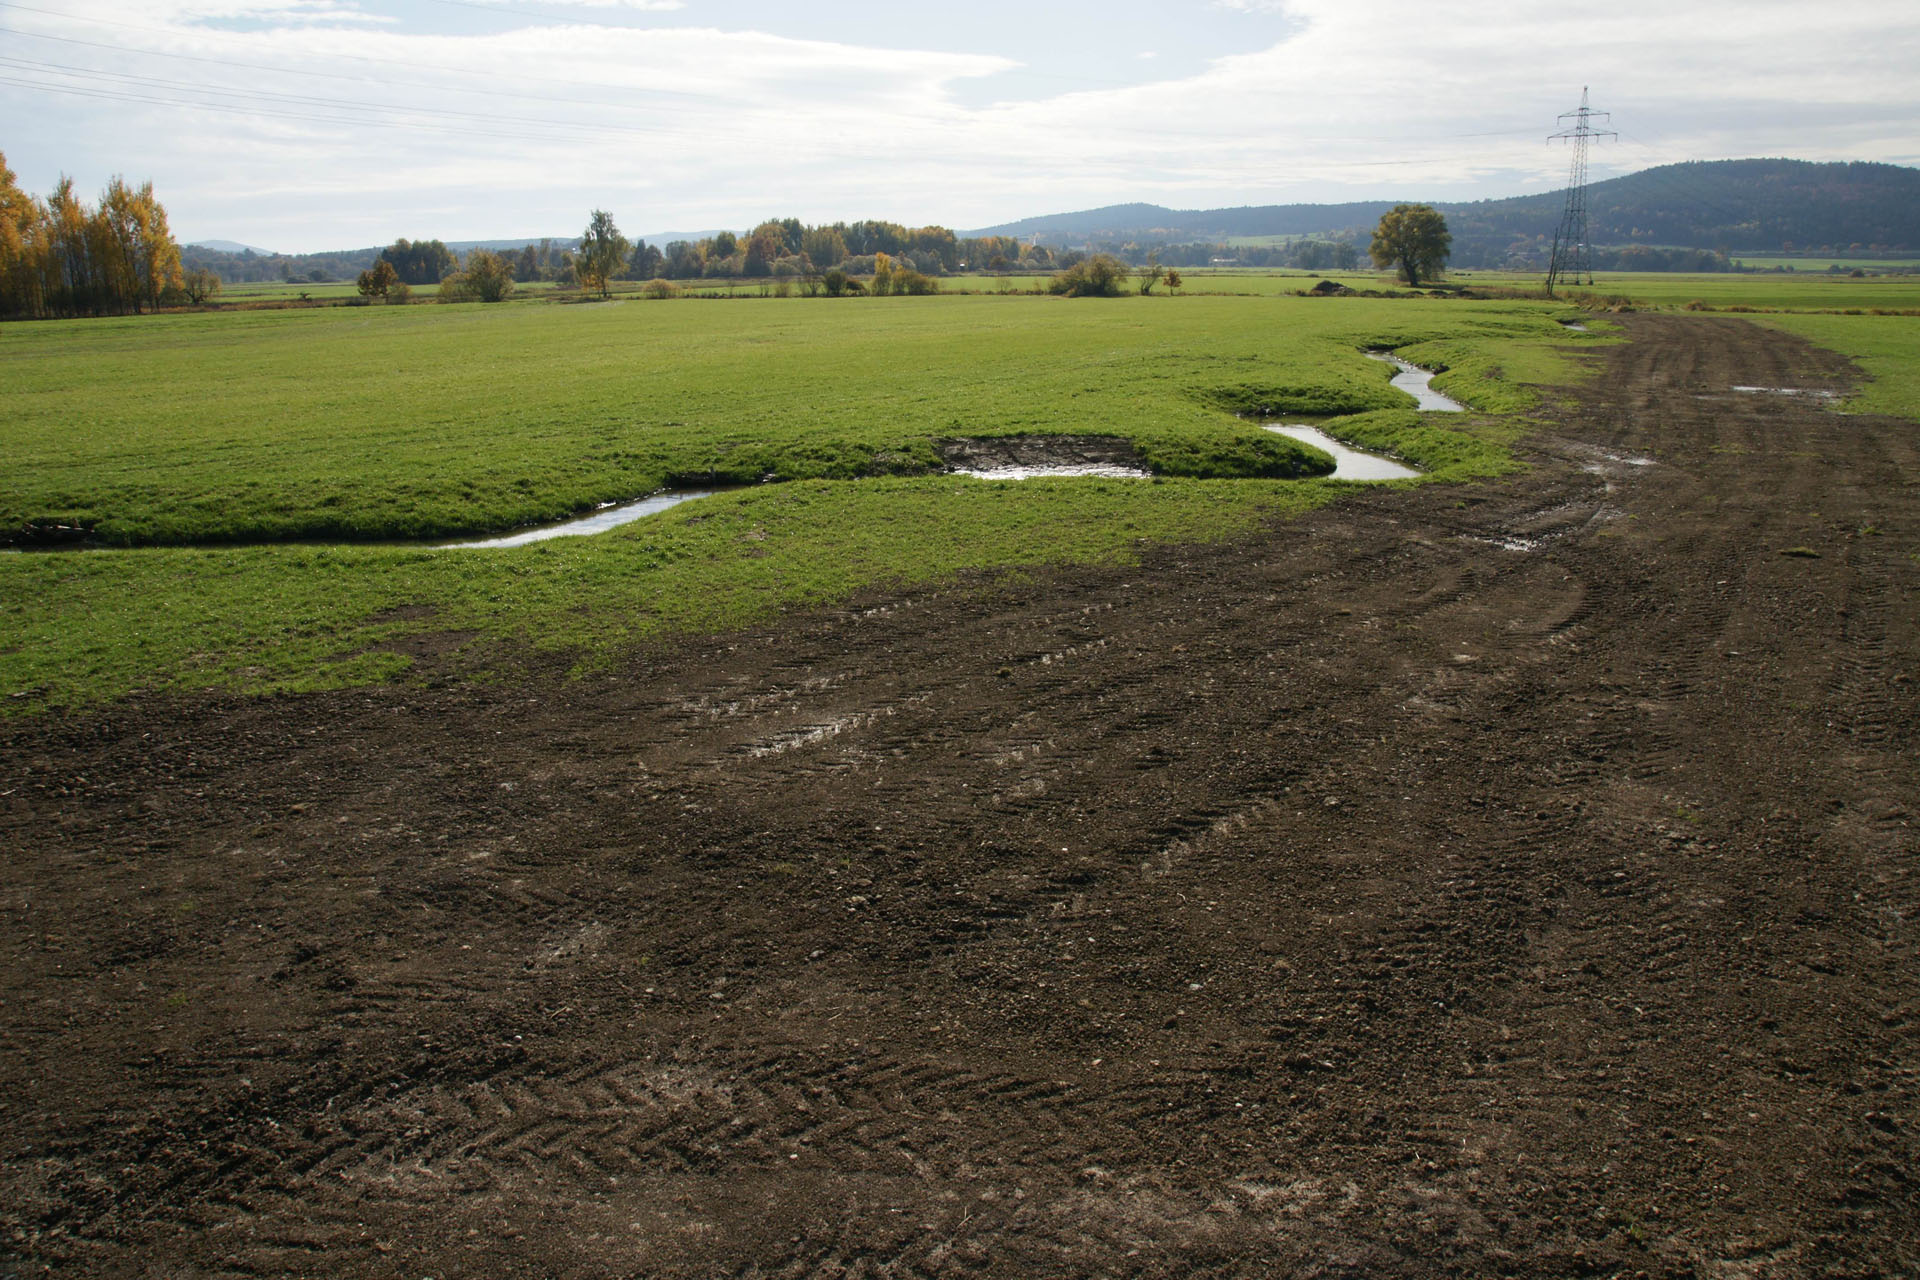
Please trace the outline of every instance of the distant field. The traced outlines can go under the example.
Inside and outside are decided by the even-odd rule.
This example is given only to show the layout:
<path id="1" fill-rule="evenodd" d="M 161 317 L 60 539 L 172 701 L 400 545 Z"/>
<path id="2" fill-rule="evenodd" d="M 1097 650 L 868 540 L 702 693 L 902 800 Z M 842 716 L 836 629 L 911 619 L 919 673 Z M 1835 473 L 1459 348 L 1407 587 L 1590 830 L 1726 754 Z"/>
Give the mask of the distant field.
<path id="1" fill-rule="evenodd" d="M 1755 256 L 1732 254 L 1740 263 L 1751 268 L 1788 268 L 1797 273 L 1822 272 L 1834 267 L 1849 270 L 1857 268 L 1872 271 L 1920 273 L 1920 258 L 1821 257 Z"/>
<path id="2" fill-rule="evenodd" d="M 287 301 L 298 300 L 304 295 L 310 299 L 335 299 L 357 297 L 357 287 L 353 281 L 336 281 L 323 283 L 305 282 L 256 281 L 224 285 L 216 298 L 217 303 L 231 303 L 245 301 Z M 416 293 L 429 287 L 421 286 Z"/>
<path id="3" fill-rule="evenodd" d="M 0 484 L 6 515 L 84 514 L 125 538 L 390 537 L 509 525 L 643 492 L 670 480 L 791 478 L 693 503 L 616 532 L 498 552 L 387 545 L 276 545 L 0 555 L 0 690 L 8 713 L 108 699 L 137 687 L 298 688 L 390 677 L 405 670 L 404 636 L 457 630 L 477 644 L 561 648 L 582 658 L 667 630 L 729 626 L 880 583 L 932 582 L 963 570 L 1130 557 L 1143 541 L 1224 539 L 1265 518 L 1331 501 L 1347 488 L 1335 482 L 1189 477 L 1253 472 L 1291 454 L 1290 443 L 1226 412 L 1250 400 L 1367 414 L 1348 429 L 1449 477 L 1500 473 L 1517 421 L 1463 416 L 1424 426 L 1359 347 L 1389 344 L 1453 369 L 1442 384 L 1485 409 L 1525 408 L 1528 381 L 1567 382 L 1579 373 L 1561 354 L 1611 339 L 1567 334 L 1541 305 L 1215 298 L 948 298 L 300 309 L 17 326 L 0 352 L 11 408 L 0 435 L 12 463 Z M 1176 476 L 1156 481 L 984 481 L 934 474 L 835 479 L 880 470 L 929 471 L 937 437 L 1009 432 L 1117 433 Z"/>

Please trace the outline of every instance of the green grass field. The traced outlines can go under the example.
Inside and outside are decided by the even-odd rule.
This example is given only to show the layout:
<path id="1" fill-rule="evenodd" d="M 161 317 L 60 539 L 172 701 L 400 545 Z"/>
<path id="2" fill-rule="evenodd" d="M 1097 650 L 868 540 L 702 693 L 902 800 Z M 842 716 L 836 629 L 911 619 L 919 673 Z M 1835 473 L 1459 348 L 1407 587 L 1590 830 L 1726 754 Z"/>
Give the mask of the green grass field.
<path id="1" fill-rule="evenodd" d="M 1292 444 L 1227 412 L 1253 403 L 1362 414 L 1333 427 L 1429 466 L 1438 480 L 1501 473 L 1516 420 L 1465 415 L 1424 424 L 1360 348 L 1387 344 L 1454 367 L 1440 383 L 1479 408 L 1508 412 L 1532 403 L 1526 381 L 1567 382 L 1578 374 L 1564 353 L 1611 339 L 1566 334 L 1542 305 L 1230 298 L 944 298 L 621 303 L 613 306 L 439 306 L 216 313 L 9 326 L 0 357 L 10 408 L 0 436 L 12 462 L 0 486 L 6 519 L 85 516 L 128 542 L 428 536 L 541 519 L 678 480 L 787 478 L 683 506 L 615 532 L 500 551 L 299 542 L 0 554 L 0 705 L 15 713 L 100 702 L 139 688 L 301 689 L 392 677 L 409 666 L 398 647 L 409 633 L 461 632 L 477 647 L 563 648 L 582 662 L 667 631 L 728 627 L 879 584 L 925 584 L 964 571 L 1128 558 L 1145 542 L 1229 538 L 1265 519 L 1335 500 L 1346 484 L 1262 477 Z M 989 482 L 935 473 L 931 442 L 946 436 L 1049 432 L 1124 435 L 1169 476 L 1160 480 Z"/>
<path id="2" fill-rule="evenodd" d="M 1316 414 L 1355 413 L 1405 404 L 1364 346 L 1412 347 L 1410 358 L 1455 370 L 1443 384 L 1475 406 L 1509 412 L 1526 404 L 1505 367 L 1541 358 L 1565 337 L 1538 306 L 1294 299 L 942 297 L 893 299 L 625 302 L 599 306 L 385 307 L 176 315 L 15 326 L 0 357 L 10 405 L 0 435 L 10 465 L 0 484 L 0 523 L 81 523 L 114 544 L 415 538 L 511 528 L 674 485 L 927 473 L 940 467 L 933 443 L 943 437 L 1024 433 L 1101 434 L 1130 438 L 1156 473 L 1197 478 L 1292 476 L 1318 456 L 1231 415 L 1252 408 Z M 1485 344 L 1516 348 L 1496 361 L 1475 356 Z M 1550 366 L 1528 367 L 1519 379 L 1550 380 Z"/>

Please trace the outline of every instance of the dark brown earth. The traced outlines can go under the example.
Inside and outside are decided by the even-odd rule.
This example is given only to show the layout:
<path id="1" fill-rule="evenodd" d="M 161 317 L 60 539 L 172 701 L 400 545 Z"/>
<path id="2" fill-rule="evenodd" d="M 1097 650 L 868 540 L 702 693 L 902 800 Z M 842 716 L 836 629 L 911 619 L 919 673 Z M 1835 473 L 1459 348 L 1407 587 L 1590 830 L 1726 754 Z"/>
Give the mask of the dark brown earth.
<path id="1" fill-rule="evenodd" d="M 260 701 L 150 702 L 6 730 L 0 749 L 4 994 L 0 1073 L 0 1275 L 425 1277 L 780 1276 L 1864 1276 L 1920 1273 L 1915 710 L 1920 428 L 1731 386 L 1845 387 L 1850 368 L 1794 339 L 1728 319 L 1631 317 L 1603 375 L 1527 446 L 1531 471 L 1484 487 L 1378 491 L 1232 546 L 1155 550 L 1143 564 L 883 598 L 641 658 L 586 680 L 532 667 L 519 678 Z"/>

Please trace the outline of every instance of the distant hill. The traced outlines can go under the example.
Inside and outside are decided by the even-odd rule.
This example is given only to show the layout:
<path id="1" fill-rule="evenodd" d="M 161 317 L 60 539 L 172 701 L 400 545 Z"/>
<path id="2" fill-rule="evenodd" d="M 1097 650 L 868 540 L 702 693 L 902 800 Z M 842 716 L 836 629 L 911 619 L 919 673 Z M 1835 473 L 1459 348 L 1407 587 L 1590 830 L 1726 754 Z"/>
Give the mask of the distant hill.
<path id="1" fill-rule="evenodd" d="M 965 237 L 1010 236 L 1026 239 L 1037 237 L 1045 241 L 1133 238 L 1220 240 L 1238 236 L 1303 235 L 1341 231 L 1364 224 L 1370 226 L 1396 201 L 1256 206 L 1184 211 L 1143 203 L 1124 204 L 1071 213 L 1046 215 L 960 233 Z"/>
<path id="2" fill-rule="evenodd" d="M 1589 186 L 1589 237 L 1595 244 L 1676 246 L 1746 253 L 1861 248 L 1920 251 L 1920 169 L 1877 163 L 1817 163 L 1779 158 L 1669 164 Z M 1176 242 L 1250 236 L 1354 235 L 1369 230 L 1396 200 L 1332 204 L 1299 204 L 1182 211 L 1149 204 L 1128 204 L 1025 219 L 963 234 L 1035 237 L 1052 243 L 1122 240 Z M 1433 202 L 1447 217 L 1458 248 L 1552 237 L 1564 206 L 1563 191 L 1468 203 Z"/>
<path id="3" fill-rule="evenodd" d="M 194 242 L 184 247 L 206 249 L 229 254 L 239 254 L 248 253 L 264 257 L 277 256 L 274 251 L 229 240 L 208 240 Z"/>

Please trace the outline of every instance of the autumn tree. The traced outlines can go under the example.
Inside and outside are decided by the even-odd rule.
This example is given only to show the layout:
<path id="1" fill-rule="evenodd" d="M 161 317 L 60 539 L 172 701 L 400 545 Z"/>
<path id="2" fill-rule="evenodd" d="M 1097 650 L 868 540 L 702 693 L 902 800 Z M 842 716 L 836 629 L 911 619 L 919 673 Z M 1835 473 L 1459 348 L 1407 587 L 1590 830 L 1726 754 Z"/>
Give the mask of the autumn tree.
<path id="1" fill-rule="evenodd" d="M 15 173 L 5 165 L 4 154 L 0 154 L 0 314 L 40 314 L 42 310 L 42 268 L 38 251 L 41 244 L 45 211 L 41 203 L 16 186 Z"/>
<path id="2" fill-rule="evenodd" d="M 135 309 L 158 307 L 162 293 L 181 284 L 179 248 L 169 233 L 165 212 L 155 198 L 151 181 L 135 189 L 115 175 L 104 192 L 94 218 L 100 276 L 108 294 L 121 305 Z"/>
<path id="3" fill-rule="evenodd" d="M 1371 259 L 1378 268 L 1397 267 L 1399 275 L 1411 286 L 1418 287 L 1423 277 L 1431 278 L 1439 275 L 1450 252 L 1451 238 L 1444 217 L 1428 205 L 1400 204 L 1382 216 L 1374 233 L 1370 248 Z"/>
<path id="4" fill-rule="evenodd" d="M 603 297 L 610 295 L 610 282 L 626 264 L 631 248 L 629 241 L 620 233 L 610 213 L 596 208 L 591 212 L 590 219 L 572 259 L 576 276 L 582 288 L 598 289 Z"/>
<path id="5" fill-rule="evenodd" d="M 765 276 L 771 274 L 773 263 L 786 254 L 787 246 L 786 228 L 781 222 L 771 221 L 754 228 L 746 243 L 743 273 L 748 276 Z"/>
<path id="6" fill-rule="evenodd" d="M 383 257 L 376 261 L 373 267 L 360 273 L 356 282 L 357 291 L 363 298 L 388 298 L 398 281 L 398 273 L 390 260 Z"/>
<path id="7" fill-rule="evenodd" d="M 180 254 L 150 183 L 134 189 L 118 176 L 110 182 L 97 207 L 91 208 L 75 193 L 72 179 L 63 177 L 48 200 L 40 201 L 20 190 L 0 155 L 0 314 L 32 316 L 101 314 L 151 309 L 182 286 Z"/>

